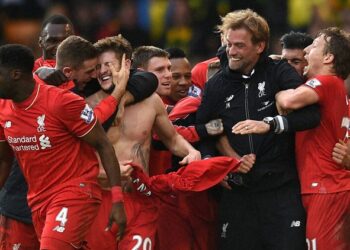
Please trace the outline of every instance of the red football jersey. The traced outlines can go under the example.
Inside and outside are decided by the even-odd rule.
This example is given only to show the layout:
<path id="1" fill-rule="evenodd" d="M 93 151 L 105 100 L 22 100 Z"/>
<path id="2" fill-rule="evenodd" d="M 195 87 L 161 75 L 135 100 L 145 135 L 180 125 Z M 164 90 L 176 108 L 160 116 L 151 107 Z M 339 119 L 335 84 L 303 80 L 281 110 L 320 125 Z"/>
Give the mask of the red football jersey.
<path id="1" fill-rule="evenodd" d="M 41 203 L 50 197 L 55 191 L 60 189 L 65 186 L 75 185 L 84 182 L 97 182 L 98 168 L 98 162 L 93 148 L 79 138 L 90 132 L 97 122 L 93 111 L 85 102 L 82 98 L 68 91 L 51 86 L 36 83 L 33 93 L 24 101 L 20 103 L 15 103 L 11 100 L 0 100 L 0 140 L 6 140 L 12 148 L 19 162 L 29 187 L 28 196 L 28 202 L 33 210 L 37 209 Z"/>
<path id="2" fill-rule="evenodd" d="M 52 59 L 44 60 L 43 57 L 41 57 L 35 60 L 33 71 L 32 69 L 33 75 L 36 81 L 43 81 L 34 73 L 38 68 L 43 67 L 55 68 L 56 64 L 56 60 Z M 57 86 L 64 89 L 73 89 L 75 86 L 74 82 L 72 80 Z"/>
<path id="3" fill-rule="evenodd" d="M 332 158 L 332 152 L 335 145 L 339 140 L 344 140 L 347 136 L 350 123 L 348 116 L 348 100 L 343 80 L 335 76 L 318 76 L 307 81 L 304 85 L 313 89 L 319 96 L 319 103 L 321 111 L 321 121 L 319 126 L 313 129 L 297 133 L 296 138 L 296 154 L 298 171 L 301 182 L 302 194 L 312 193 L 332 193 L 341 191 L 350 190 L 350 171 L 346 170 L 336 163 Z"/>
<path id="4" fill-rule="evenodd" d="M 54 59 L 48 59 L 46 60 L 42 58 L 44 57 L 42 57 L 35 59 L 33 71 L 34 73 L 38 68 L 43 67 L 47 67 L 54 68 L 56 64 L 56 60 Z"/>

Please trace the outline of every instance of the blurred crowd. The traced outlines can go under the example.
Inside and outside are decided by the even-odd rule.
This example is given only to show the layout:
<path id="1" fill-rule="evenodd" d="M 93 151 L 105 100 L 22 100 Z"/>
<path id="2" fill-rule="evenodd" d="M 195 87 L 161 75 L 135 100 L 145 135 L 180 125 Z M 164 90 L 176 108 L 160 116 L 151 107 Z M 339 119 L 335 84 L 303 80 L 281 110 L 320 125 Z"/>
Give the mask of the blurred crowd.
<path id="1" fill-rule="evenodd" d="M 276 0 L 272 1 L 266 0 L 247 0 L 243 1 L 233 0 L 121 0 L 117 1 L 107 0 L 78 0 L 74 1 L 62 0 L 0 0 L 0 44 L 11 43 L 21 43 L 31 46 L 38 55 L 37 39 L 42 21 L 48 16 L 57 13 L 65 14 L 73 21 L 77 34 L 93 42 L 104 37 L 120 33 L 132 43 L 133 47 L 150 44 L 164 48 L 169 47 L 180 47 L 188 54 L 191 61 L 195 62 L 214 55 L 220 43 L 219 35 L 215 32 L 216 26 L 220 21 L 220 17 L 232 10 L 250 8 L 256 11 L 267 19 L 271 29 L 271 42 L 270 53 L 279 53 L 281 49 L 278 41 L 281 35 L 291 30 L 306 32 L 313 35 L 322 28 L 333 25 L 339 26 L 350 31 L 350 0 Z"/>

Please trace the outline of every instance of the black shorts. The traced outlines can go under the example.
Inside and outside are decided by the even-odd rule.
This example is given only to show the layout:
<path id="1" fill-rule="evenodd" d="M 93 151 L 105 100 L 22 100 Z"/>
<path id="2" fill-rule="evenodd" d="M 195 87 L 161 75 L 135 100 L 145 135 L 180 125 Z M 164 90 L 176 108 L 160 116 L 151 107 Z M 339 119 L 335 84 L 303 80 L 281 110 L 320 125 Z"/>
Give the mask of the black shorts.
<path id="1" fill-rule="evenodd" d="M 224 190 L 222 195 L 219 213 L 219 249 L 252 250 L 258 250 L 262 249 L 271 250 L 302 250 L 307 249 L 305 233 L 305 226 L 306 220 L 305 211 L 302 205 L 300 191 L 298 184 L 293 182 L 271 190 L 259 192 L 249 192 L 241 188 L 237 191 Z"/>

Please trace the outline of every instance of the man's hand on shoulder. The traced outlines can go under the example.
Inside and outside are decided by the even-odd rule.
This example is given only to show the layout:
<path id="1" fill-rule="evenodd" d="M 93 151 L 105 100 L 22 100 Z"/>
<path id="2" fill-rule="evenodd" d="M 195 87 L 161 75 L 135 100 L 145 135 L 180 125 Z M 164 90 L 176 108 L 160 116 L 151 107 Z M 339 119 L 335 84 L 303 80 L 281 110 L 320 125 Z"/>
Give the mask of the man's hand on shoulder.
<path id="1" fill-rule="evenodd" d="M 35 72 L 35 74 L 37 74 L 39 78 L 45 82 L 50 85 L 58 86 L 68 81 L 69 80 L 63 73 L 63 72 L 54 68 L 46 67 L 39 67 Z"/>

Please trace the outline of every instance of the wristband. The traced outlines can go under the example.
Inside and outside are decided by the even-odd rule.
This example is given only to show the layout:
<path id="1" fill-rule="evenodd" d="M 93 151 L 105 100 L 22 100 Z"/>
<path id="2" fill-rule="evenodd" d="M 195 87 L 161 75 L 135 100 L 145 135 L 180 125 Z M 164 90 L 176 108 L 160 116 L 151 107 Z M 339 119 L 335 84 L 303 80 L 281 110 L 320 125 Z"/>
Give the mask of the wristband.
<path id="1" fill-rule="evenodd" d="M 125 201 L 123 199 L 123 195 L 122 190 L 120 186 L 114 186 L 111 188 L 112 202 L 112 203 L 116 203 Z"/>

